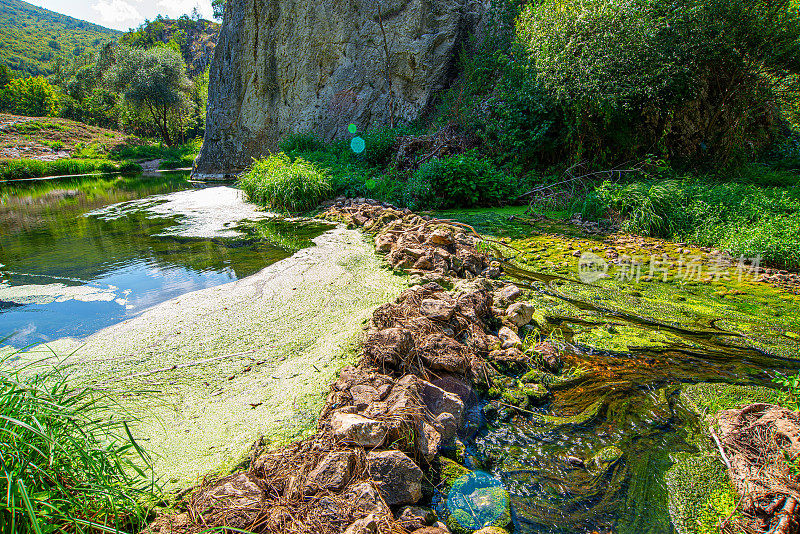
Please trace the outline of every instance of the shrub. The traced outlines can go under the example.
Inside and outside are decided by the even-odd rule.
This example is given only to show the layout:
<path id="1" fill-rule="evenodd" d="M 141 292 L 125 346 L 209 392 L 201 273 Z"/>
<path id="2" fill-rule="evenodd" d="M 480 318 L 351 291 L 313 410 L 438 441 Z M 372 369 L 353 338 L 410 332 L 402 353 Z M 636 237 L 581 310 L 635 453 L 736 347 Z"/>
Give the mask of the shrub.
<path id="1" fill-rule="evenodd" d="M 120 165 L 119 170 L 120 173 L 125 176 L 133 176 L 141 174 L 143 170 L 141 166 L 133 162 L 125 162 Z"/>
<path id="2" fill-rule="evenodd" d="M 0 514 L 0 531 L 26 533 L 55 532 L 92 532 L 133 530 L 143 525 L 147 517 L 147 501 L 153 499 L 156 488 L 149 473 L 149 460 L 135 441 L 123 419 L 108 417 L 112 403 L 100 393 L 71 385 L 68 369 L 46 363 L 36 363 L 21 367 L 11 356 L 0 365 L 0 456 L 3 468 L 0 472 L 0 488 L 4 502 Z"/>
<path id="3" fill-rule="evenodd" d="M 29 116 L 55 116 L 58 105 L 58 98 L 52 85 L 44 78 L 40 76 L 28 78 L 17 78 L 12 80 L 1 90 L 4 94 L 1 99 L 10 110 L 17 114 Z"/>
<path id="4" fill-rule="evenodd" d="M 510 178 L 496 168 L 487 160 L 479 157 L 474 151 L 467 153 L 430 161 L 422 165 L 408 181 L 404 194 L 405 203 L 412 209 L 426 208 L 431 209 L 444 209 L 458 207 L 464 208 L 482 206 L 495 206 L 508 202 L 515 191 L 514 183 Z"/>
<path id="5" fill-rule="evenodd" d="M 300 212 L 312 209 L 331 195 L 332 189 L 329 176 L 315 165 L 301 158 L 293 161 L 283 153 L 253 161 L 253 166 L 239 177 L 239 184 L 249 199 L 272 209 L 285 210 L 292 212 Z"/>
<path id="6" fill-rule="evenodd" d="M 328 145 L 314 133 L 299 133 L 286 135 L 280 142 L 279 147 L 280 151 L 289 154 L 295 152 L 311 152 L 327 150 Z"/>

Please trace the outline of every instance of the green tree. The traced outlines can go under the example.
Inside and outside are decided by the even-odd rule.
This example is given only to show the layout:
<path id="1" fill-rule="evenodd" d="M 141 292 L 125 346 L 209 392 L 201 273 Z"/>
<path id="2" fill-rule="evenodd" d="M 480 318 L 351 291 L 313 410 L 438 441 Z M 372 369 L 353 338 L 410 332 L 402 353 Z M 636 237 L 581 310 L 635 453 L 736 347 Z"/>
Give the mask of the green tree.
<path id="1" fill-rule="evenodd" d="M 4 88 L 5 86 L 9 84 L 12 79 L 11 73 L 5 64 L 0 63 L 0 88 Z"/>
<path id="2" fill-rule="evenodd" d="M 1 99 L 9 110 L 19 115 L 34 116 L 55 116 L 58 108 L 58 96 L 53 86 L 43 77 L 33 77 L 29 78 L 19 78 L 13 79 L 2 89 L 3 95 Z"/>
<path id="3" fill-rule="evenodd" d="M 145 117 L 153 129 L 169 147 L 176 143 L 178 136 L 182 134 L 191 109 L 190 97 L 192 85 L 186 74 L 186 65 L 180 53 L 170 47 L 162 46 L 149 49 L 122 49 L 119 58 L 107 74 L 105 78 L 108 84 L 119 89 L 125 102 L 138 117 Z"/>
<path id="4" fill-rule="evenodd" d="M 223 19 L 225 10 L 226 0 L 212 0 L 213 15 L 215 19 L 219 20 Z"/>

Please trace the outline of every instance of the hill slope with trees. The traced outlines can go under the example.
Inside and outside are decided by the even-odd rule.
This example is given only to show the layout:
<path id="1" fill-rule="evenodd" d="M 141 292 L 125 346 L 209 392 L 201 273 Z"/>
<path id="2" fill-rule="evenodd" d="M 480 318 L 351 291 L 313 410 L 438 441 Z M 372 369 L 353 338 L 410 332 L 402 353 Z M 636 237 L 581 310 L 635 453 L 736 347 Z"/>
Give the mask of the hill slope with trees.
<path id="1" fill-rule="evenodd" d="M 0 0 L 0 61 L 4 64 L 17 76 L 47 76 L 55 72 L 55 65 L 59 58 L 69 60 L 100 49 L 103 44 L 116 40 L 121 34 L 117 31 L 41 8 L 18 0 Z"/>

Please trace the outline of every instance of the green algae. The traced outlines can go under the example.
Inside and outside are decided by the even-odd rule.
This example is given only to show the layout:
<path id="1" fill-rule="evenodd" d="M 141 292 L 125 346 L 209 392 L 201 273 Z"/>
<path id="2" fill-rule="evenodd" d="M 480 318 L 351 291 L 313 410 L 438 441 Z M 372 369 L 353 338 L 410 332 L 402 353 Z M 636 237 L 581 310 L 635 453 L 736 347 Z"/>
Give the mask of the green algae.
<path id="1" fill-rule="evenodd" d="M 75 364 L 75 381 L 110 392 L 118 403 L 120 413 L 133 420 L 131 428 L 143 447 L 154 456 L 155 472 L 170 487 L 191 485 L 210 472 L 223 473 L 238 464 L 254 441 L 263 438 L 272 448 L 312 433 L 326 393 L 341 367 L 354 362 L 363 327 L 375 307 L 395 298 L 406 287 L 405 280 L 386 271 L 370 246 L 358 232 L 339 228 L 314 239 L 316 244 L 247 278 L 226 285 L 191 293 L 156 306 L 134 319 L 96 333 L 83 344 L 72 340 L 61 340 L 32 351 L 28 357 L 39 358 L 53 350 L 57 354 L 71 354 L 68 361 Z"/>
<path id="2" fill-rule="evenodd" d="M 755 403 L 761 403 L 780 404 L 782 399 L 781 392 L 765 387 L 759 387 L 720 383 L 701 383 L 685 385 L 680 391 L 680 399 L 685 407 L 699 416 L 704 416 L 712 415 L 722 410 L 738 408 L 744 405 Z"/>
<path id="3" fill-rule="evenodd" d="M 727 503 L 733 502 L 735 507 L 739 497 L 728 478 L 725 467 L 718 458 L 710 456 L 689 456 L 677 460 L 674 466 L 666 472 L 666 483 L 669 490 L 669 508 L 672 521 L 679 534 L 705 534 L 717 531 L 716 525 L 718 519 L 725 519 L 732 511 Z"/>

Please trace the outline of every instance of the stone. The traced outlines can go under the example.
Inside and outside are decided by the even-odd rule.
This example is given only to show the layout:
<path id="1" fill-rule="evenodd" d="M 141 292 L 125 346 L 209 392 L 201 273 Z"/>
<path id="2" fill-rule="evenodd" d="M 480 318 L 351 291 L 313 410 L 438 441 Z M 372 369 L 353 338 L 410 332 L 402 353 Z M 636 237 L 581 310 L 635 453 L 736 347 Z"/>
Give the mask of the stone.
<path id="1" fill-rule="evenodd" d="M 355 414 L 347 414 L 336 411 L 331 420 L 331 425 L 335 438 L 341 442 L 353 444 L 366 448 L 375 448 L 382 445 L 388 433 L 388 426 L 385 422 L 368 419 L 362 416 Z"/>
<path id="2" fill-rule="evenodd" d="M 436 422 L 441 428 L 441 436 L 444 443 L 451 441 L 457 434 L 459 427 L 458 423 L 452 414 L 445 412 L 436 417 Z"/>
<path id="3" fill-rule="evenodd" d="M 376 250 L 380 252 L 390 252 L 395 242 L 394 236 L 390 233 L 379 235 L 376 239 Z"/>
<path id="4" fill-rule="evenodd" d="M 380 395 L 377 389 L 371 386 L 365 385 L 356 385 L 351 388 L 350 391 L 354 403 L 359 407 L 368 405 L 378 399 L 379 401 Z"/>
<path id="5" fill-rule="evenodd" d="M 414 263 L 413 268 L 419 270 L 424 271 L 428 271 L 433 270 L 434 266 L 429 257 L 423 256 Z"/>
<path id="6" fill-rule="evenodd" d="M 500 303 L 510 304 L 517 300 L 521 295 L 521 290 L 515 284 L 510 284 L 505 286 L 497 292 L 497 296 Z"/>
<path id="7" fill-rule="evenodd" d="M 239 473 L 224 478 L 217 482 L 216 485 L 202 492 L 195 500 L 195 510 L 201 515 L 214 515 L 224 512 L 226 516 L 226 526 L 240 529 L 244 529 L 253 524 L 261 512 L 265 493 L 247 473 Z"/>
<path id="8" fill-rule="evenodd" d="M 504 326 L 499 330 L 498 335 L 502 343 L 501 348 L 504 349 L 516 348 L 520 348 L 522 344 L 521 340 L 516 332 L 514 332 L 510 327 Z"/>
<path id="9" fill-rule="evenodd" d="M 439 245 L 448 246 L 454 243 L 454 239 L 451 232 L 443 228 L 438 228 L 432 232 L 426 241 L 427 244 L 434 245 Z"/>
<path id="10" fill-rule="evenodd" d="M 488 526 L 474 532 L 474 534 L 509 534 L 506 529 L 494 526 Z"/>
<path id="11" fill-rule="evenodd" d="M 350 451 L 334 451 L 325 456 L 315 468 L 309 474 L 306 481 L 307 486 L 313 490 L 338 490 L 346 486 L 350 479 L 355 459 L 355 454 Z"/>
<path id="12" fill-rule="evenodd" d="M 342 497 L 352 504 L 353 510 L 365 514 L 369 514 L 374 513 L 380 515 L 389 513 L 389 508 L 372 482 L 363 482 L 349 487 Z"/>
<path id="13" fill-rule="evenodd" d="M 439 370 L 462 374 L 464 374 L 468 366 L 468 357 L 469 349 L 465 346 L 454 339 L 443 334 L 435 333 L 425 338 L 418 348 L 418 352 L 427 365 L 433 370 Z"/>
<path id="14" fill-rule="evenodd" d="M 456 425 L 460 424 L 464 408 L 464 403 L 458 395 L 448 392 L 437 386 L 425 381 L 420 381 L 420 395 L 423 402 L 433 416 L 437 418 L 441 415 L 446 413 L 452 415 Z"/>
<path id="15" fill-rule="evenodd" d="M 423 476 L 421 469 L 403 452 L 396 450 L 371 452 L 367 456 L 367 464 L 370 477 L 375 481 L 378 490 L 386 503 L 390 506 L 418 503 L 422 496 L 422 488 L 421 483 Z"/>
<path id="16" fill-rule="evenodd" d="M 379 365 L 387 365 L 392 367 L 396 366 L 407 357 L 414 345 L 413 335 L 409 330 L 397 327 L 392 327 L 381 330 L 371 335 L 367 340 L 364 350 L 365 356 L 371 359 L 374 364 Z"/>
<path id="17" fill-rule="evenodd" d="M 429 462 L 438 454 L 442 441 L 441 433 L 430 424 L 420 418 L 417 424 L 417 440 L 416 442 L 417 450 L 424 459 Z"/>
<path id="18" fill-rule="evenodd" d="M 432 524 L 436 521 L 437 515 L 430 509 L 417 506 L 405 506 L 399 510 L 397 517 L 397 521 L 401 523 L 404 528 L 409 531 L 416 531 Z"/>
<path id="19" fill-rule="evenodd" d="M 446 302 L 442 300 L 434 299 L 424 299 L 420 306 L 420 310 L 421 314 L 433 320 L 445 322 L 449 321 L 452 318 L 455 311 L 455 305 Z"/>
<path id="20" fill-rule="evenodd" d="M 443 524 L 440 526 L 434 526 L 424 527 L 420 529 L 412 531 L 412 534 L 451 534 L 451 531 Z"/>
<path id="21" fill-rule="evenodd" d="M 556 374 L 561 371 L 562 363 L 558 349 L 549 341 L 537 343 L 534 349 L 537 353 L 541 355 L 545 370 L 551 373 Z"/>
<path id="22" fill-rule="evenodd" d="M 535 312 L 535 308 L 527 303 L 514 303 L 507 309 L 506 314 L 515 325 L 519 327 L 529 324 L 531 321 Z"/>
<path id="23" fill-rule="evenodd" d="M 372 514 L 356 521 L 345 530 L 345 534 L 376 534 L 378 531 L 378 523 L 375 515 Z"/>

